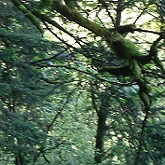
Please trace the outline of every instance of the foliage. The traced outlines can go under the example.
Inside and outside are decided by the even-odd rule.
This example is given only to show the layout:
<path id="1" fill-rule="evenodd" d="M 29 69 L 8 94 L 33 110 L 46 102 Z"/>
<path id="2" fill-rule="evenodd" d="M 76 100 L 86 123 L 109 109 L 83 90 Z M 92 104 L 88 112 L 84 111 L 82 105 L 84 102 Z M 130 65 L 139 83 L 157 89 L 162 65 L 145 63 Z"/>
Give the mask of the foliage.
<path id="1" fill-rule="evenodd" d="M 0 151 L 3 163 L 9 162 L 15 164 L 83 164 L 135 164 L 163 164 L 165 159 L 164 154 L 164 98 L 164 56 L 164 5 L 162 1 L 145 0 L 141 1 L 137 0 L 97 1 L 39 0 L 35 1 L 7 0 L 0 3 L 2 9 L 0 31 L 0 65 L 0 91 L 1 123 L 0 130 L 1 134 Z"/>

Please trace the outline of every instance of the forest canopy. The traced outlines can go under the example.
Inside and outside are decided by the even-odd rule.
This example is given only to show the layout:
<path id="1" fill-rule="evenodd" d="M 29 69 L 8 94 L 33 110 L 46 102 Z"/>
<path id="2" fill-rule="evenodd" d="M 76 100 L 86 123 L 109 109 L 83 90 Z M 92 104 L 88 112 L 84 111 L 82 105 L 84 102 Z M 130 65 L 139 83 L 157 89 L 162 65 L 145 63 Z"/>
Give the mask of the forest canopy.
<path id="1" fill-rule="evenodd" d="M 159 165 L 165 163 L 165 117 L 164 100 L 165 88 L 164 84 L 165 76 L 164 62 L 165 44 L 165 2 L 158 0 L 87 0 L 1 0 L 0 5 L 1 10 L 0 17 L 0 113 L 0 164 L 31 165 L 53 164 L 78 165 L 96 164 L 105 165 Z"/>

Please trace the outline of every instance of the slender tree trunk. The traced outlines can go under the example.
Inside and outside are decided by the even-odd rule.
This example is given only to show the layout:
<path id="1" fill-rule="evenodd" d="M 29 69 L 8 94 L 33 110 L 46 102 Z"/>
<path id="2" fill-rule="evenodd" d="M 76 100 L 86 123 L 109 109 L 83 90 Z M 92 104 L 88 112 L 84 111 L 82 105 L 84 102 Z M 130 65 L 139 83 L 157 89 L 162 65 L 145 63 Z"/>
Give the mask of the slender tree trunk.
<path id="1" fill-rule="evenodd" d="M 98 119 L 97 123 L 96 140 L 95 151 L 94 160 L 95 164 L 101 163 L 104 155 L 104 137 L 106 129 L 106 124 L 107 114 L 109 107 L 109 102 L 107 101 L 108 95 L 107 97 L 106 91 L 99 92 L 99 88 L 98 83 L 94 84 L 92 82 L 91 89 L 91 93 L 92 103 L 95 110 L 97 114 Z"/>
<path id="2" fill-rule="evenodd" d="M 100 112 L 98 114 L 98 124 L 96 138 L 95 155 L 94 160 L 96 164 L 99 163 L 101 163 L 103 155 L 104 149 L 103 150 L 104 145 L 104 141 L 103 140 L 105 132 L 105 127 L 106 117 L 104 113 L 104 111 L 100 110 Z"/>
<path id="3" fill-rule="evenodd" d="M 21 154 L 17 154 L 19 155 L 15 156 L 15 165 L 24 165 L 24 159 L 22 155 Z"/>
<path id="4" fill-rule="evenodd" d="M 15 164 L 18 165 L 25 165 L 25 162 L 26 164 L 24 157 L 25 159 L 25 156 L 22 151 L 17 151 L 17 154 L 15 156 Z M 21 145 L 21 141 L 18 137 L 17 141 L 18 145 Z"/>

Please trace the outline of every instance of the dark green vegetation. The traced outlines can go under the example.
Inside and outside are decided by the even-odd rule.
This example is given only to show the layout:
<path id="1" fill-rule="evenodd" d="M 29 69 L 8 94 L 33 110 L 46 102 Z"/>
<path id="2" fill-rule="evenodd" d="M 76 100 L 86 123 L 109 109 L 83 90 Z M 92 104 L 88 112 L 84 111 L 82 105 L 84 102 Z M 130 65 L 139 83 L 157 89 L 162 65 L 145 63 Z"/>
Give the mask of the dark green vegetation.
<path id="1" fill-rule="evenodd" d="M 68 1 L 54 0 L 30 0 L 26 1 L 16 0 L 1 0 L 0 5 L 0 117 L 0 164 L 11 165 L 43 165 L 47 164 L 54 165 L 58 164 L 69 165 L 91 165 L 95 164 L 106 165 L 155 165 L 165 164 L 165 121 L 164 96 L 165 88 L 164 84 L 165 76 L 164 64 L 165 38 L 165 5 L 163 1 L 147 0 L 120 0 L 116 1 L 104 0 L 93 1 L 85 0 L 72 0 Z"/>

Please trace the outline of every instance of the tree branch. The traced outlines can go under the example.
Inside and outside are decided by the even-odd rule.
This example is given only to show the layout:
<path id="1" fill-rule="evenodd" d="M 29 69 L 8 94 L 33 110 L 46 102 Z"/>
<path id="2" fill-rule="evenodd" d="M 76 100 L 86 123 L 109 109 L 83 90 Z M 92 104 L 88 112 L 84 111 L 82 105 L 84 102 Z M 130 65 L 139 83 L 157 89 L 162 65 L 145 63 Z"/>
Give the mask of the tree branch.
<path id="1" fill-rule="evenodd" d="M 162 40 L 163 36 L 162 35 L 155 41 L 154 41 L 150 49 L 150 53 L 149 54 L 152 58 L 155 63 L 161 70 L 163 74 L 165 74 L 165 70 L 163 65 L 161 61 L 158 56 L 157 50 L 157 46 L 160 41 Z"/>
<path id="2" fill-rule="evenodd" d="M 99 70 L 100 73 L 105 72 L 109 72 L 110 74 L 119 75 L 126 75 L 124 76 L 128 75 L 127 76 L 131 73 L 131 71 L 130 67 L 126 65 L 127 66 L 113 66 L 111 67 L 109 66 L 101 68 Z"/>
<path id="3" fill-rule="evenodd" d="M 103 28 L 98 24 L 94 22 L 93 22 L 86 18 L 82 16 L 82 14 L 75 9 L 72 9 L 67 6 L 62 4 L 60 0 L 54 0 L 54 4 L 53 8 L 58 12 L 64 16 L 71 21 L 73 21 L 79 25 L 89 30 L 97 35 L 101 36 L 106 32 L 104 31 L 108 32 L 109 31 L 105 28 Z"/>
<path id="4" fill-rule="evenodd" d="M 104 6 L 106 10 L 106 11 L 108 14 L 108 15 L 111 19 L 114 26 L 115 26 L 115 21 L 108 9 L 108 7 L 105 0 L 98 0 L 100 4 L 101 2 L 102 6 Z"/>
<path id="5" fill-rule="evenodd" d="M 118 0 L 118 3 L 116 11 L 116 21 L 115 26 L 119 26 L 121 21 L 121 14 L 123 9 L 122 8 L 122 4 L 123 0 Z"/>
<path id="6" fill-rule="evenodd" d="M 147 112 L 143 121 L 140 135 L 139 141 L 139 145 L 137 155 L 135 160 L 134 165 L 138 165 L 139 161 L 138 163 L 139 160 L 143 145 L 144 141 L 143 137 L 144 139 L 144 134 L 145 130 L 148 117 L 149 112 Z"/>
<path id="7" fill-rule="evenodd" d="M 133 84 L 131 83 L 122 83 L 111 81 L 108 80 L 100 77 L 99 75 L 86 71 L 73 67 L 64 65 L 60 65 L 48 64 L 37 64 L 35 65 L 42 68 L 47 67 L 62 68 L 67 68 L 68 69 L 77 71 L 81 73 L 85 73 L 84 74 L 92 76 L 101 81 L 106 82 L 113 84 L 115 84 L 121 86 L 130 86 Z"/>
<path id="8" fill-rule="evenodd" d="M 29 11 L 23 4 L 22 5 L 20 0 L 11 0 L 15 6 L 25 14 L 25 16 L 29 18 L 29 19 L 38 30 L 42 33 L 44 32 L 42 26 L 41 28 L 40 23 L 39 20 L 30 12 L 32 11 Z"/>

